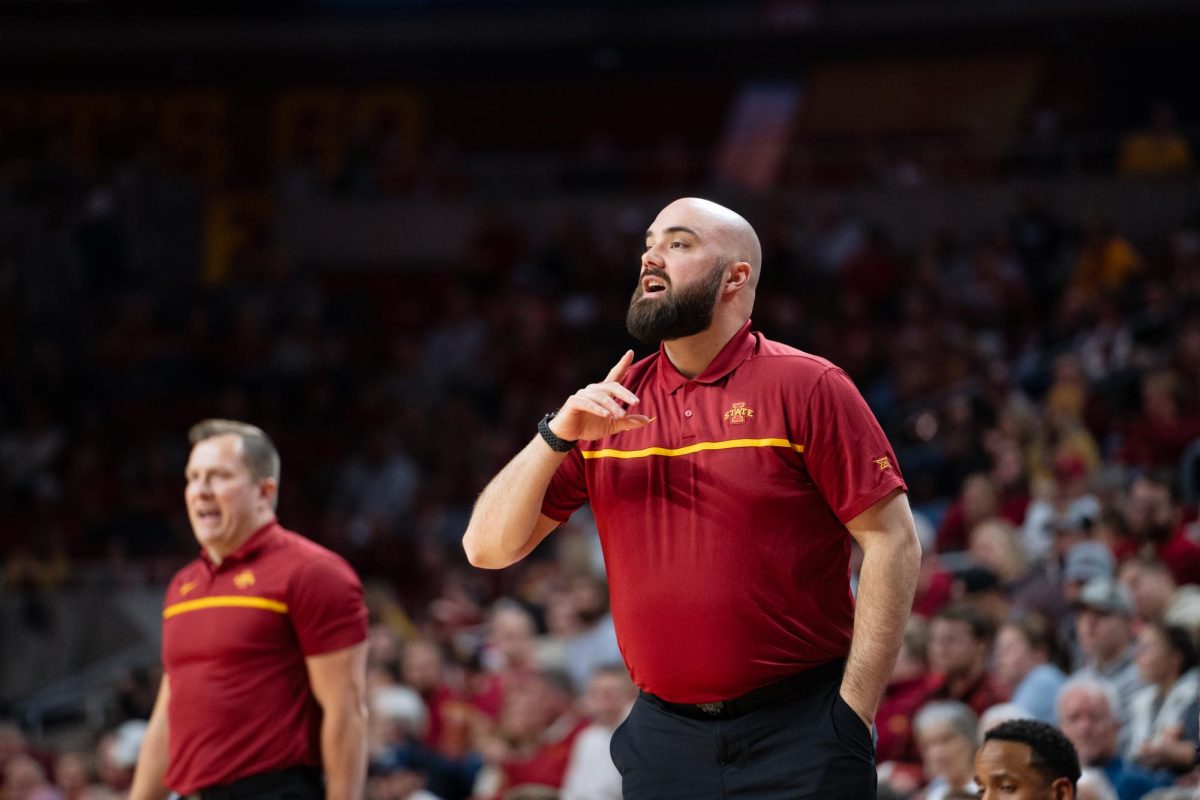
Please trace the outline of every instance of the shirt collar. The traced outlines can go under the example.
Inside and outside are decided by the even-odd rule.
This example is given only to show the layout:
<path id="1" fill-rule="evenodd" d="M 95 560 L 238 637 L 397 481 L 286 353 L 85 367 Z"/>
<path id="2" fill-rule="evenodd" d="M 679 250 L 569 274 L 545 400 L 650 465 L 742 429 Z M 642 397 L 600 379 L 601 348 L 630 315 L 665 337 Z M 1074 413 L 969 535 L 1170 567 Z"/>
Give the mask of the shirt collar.
<path id="1" fill-rule="evenodd" d="M 273 519 L 252 533 L 238 549 L 224 558 L 219 566 L 214 564 L 206 549 L 202 548 L 200 557 L 211 569 L 215 570 L 228 563 L 246 561 L 254 557 L 275 539 L 280 529 L 277 519 Z"/>
<path id="2" fill-rule="evenodd" d="M 660 344 L 659 361 L 659 377 L 668 394 L 672 394 L 688 382 L 712 384 L 725 377 L 744 362 L 753 354 L 757 341 L 756 336 L 750 332 L 751 321 L 747 320 L 743 325 L 730 339 L 703 372 L 694 378 L 690 379 L 679 372 L 671 362 L 665 350 L 665 343 Z"/>

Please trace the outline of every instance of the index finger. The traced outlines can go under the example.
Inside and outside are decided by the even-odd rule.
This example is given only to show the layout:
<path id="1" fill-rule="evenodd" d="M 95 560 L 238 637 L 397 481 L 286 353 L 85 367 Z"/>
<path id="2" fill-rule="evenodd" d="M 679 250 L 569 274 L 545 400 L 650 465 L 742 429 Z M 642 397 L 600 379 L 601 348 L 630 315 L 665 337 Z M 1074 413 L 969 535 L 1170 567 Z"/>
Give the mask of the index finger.
<path id="1" fill-rule="evenodd" d="M 634 354 L 632 350 L 627 350 L 626 352 L 617 363 L 609 372 L 606 377 L 604 382 L 620 381 L 632 363 Z"/>

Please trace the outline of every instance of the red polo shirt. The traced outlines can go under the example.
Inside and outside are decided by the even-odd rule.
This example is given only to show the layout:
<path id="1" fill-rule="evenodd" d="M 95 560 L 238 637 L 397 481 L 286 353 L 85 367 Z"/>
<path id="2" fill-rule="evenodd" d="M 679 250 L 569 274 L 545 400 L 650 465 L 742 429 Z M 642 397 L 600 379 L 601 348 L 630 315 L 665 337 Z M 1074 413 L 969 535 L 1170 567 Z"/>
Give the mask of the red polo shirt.
<path id="1" fill-rule="evenodd" d="M 321 764 L 319 733 L 322 712 L 310 689 L 304 658 L 347 648 L 366 639 L 367 617 L 360 582 L 350 566 L 336 554 L 273 522 L 251 536 L 239 550 L 215 566 L 205 554 L 179 571 L 170 583 L 164 603 L 163 664 L 171 685 L 168 711 L 169 757 L 166 785 L 181 795 L 255 774 L 293 766 Z"/>
<path id="2" fill-rule="evenodd" d="M 873 415 L 848 377 L 831 363 L 750 332 L 748 321 L 700 376 L 690 380 L 676 370 L 663 351 L 633 364 L 623 382 L 641 399 L 636 412 L 657 418 L 647 427 L 579 445 L 558 469 L 544 497 L 543 514 L 562 521 L 589 499 L 599 528 L 610 585 L 612 609 L 622 654 L 637 686 L 670 701 L 696 703 L 730 698 L 848 653 L 853 620 L 853 601 L 849 587 L 850 536 L 844 524 L 904 484 L 893 452 Z"/>

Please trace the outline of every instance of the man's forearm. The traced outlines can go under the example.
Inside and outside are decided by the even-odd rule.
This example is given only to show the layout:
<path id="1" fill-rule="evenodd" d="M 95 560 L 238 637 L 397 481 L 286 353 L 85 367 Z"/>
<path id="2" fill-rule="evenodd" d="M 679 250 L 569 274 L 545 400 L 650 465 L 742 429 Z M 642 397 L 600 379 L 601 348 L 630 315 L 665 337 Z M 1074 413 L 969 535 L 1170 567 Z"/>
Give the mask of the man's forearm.
<path id="1" fill-rule="evenodd" d="M 149 720 L 141 743 L 128 800 L 164 800 L 170 793 L 164 782 L 168 764 L 168 746 L 167 699 L 169 695 L 168 680 L 164 675 L 156 703 Z"/>
<path id="2" fill-rule="evenodd" d="M 502 568 L 519 560 L 532 548 L 531 541 L 539 521 L 542 502 L 549 483 L 565 456 L 550 449 L 540 437 L 536 437 L 489 482 L 476 503 L 462 542 L 469 561 L 477 567 Z"/>
<path id="3" fill-rule="evenodd" d="M 365 708 L 358 704 L 347 704 L 346 708 L 325 715 L 322 720 L 321 735 L 322 758 L 325 775 L 327 800 L 360 800 L 363 796 L 367 764 L 367 720 Z"/>
<path id="4" fill-rule="evenodd" d="M 894 667 L 913 600 L 920 563 L 920 546 L 913 531 L 897 531 L 895 535 L 874 542 L 864 553 L 856 602 L 853 638 L 841 691 L 848 703 L 862 716 L 873 718 Z"/>

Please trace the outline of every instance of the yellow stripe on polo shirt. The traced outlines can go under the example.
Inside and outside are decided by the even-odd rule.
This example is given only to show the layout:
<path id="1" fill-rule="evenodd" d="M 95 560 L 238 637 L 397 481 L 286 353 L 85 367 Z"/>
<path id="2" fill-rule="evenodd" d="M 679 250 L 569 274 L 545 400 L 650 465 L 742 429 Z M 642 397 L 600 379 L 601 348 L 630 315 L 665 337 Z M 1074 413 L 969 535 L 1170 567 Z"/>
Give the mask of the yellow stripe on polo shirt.
<path id="1" fill-rule="evenodd" d="M 163 618 L 167 619 L 180 614 L 204 609 L 228 607 L 256 608 L 286 615 L 288 608 L 286 604 L 269 598 L 250 596 L 214 596 L 181 602 L 166 607 L 163 612 Z"/>
<path id="2" fill-rule="evenodd" d="M 586 459 L 610 458 L 631 459 L 658 456 L 672 457 L 688 455 L 700 451 L 750 448 L 773 447 L 787 448 L 800 453 L 804 452 L 804 445 L 796 444 L 784 438 L 763 438 L 761 439 L 737 439 L 697 443 L 678 448 L 650 447 L 637 450 L 604 449 L 598 450 L 581 450 L 581 456 Z"/>

